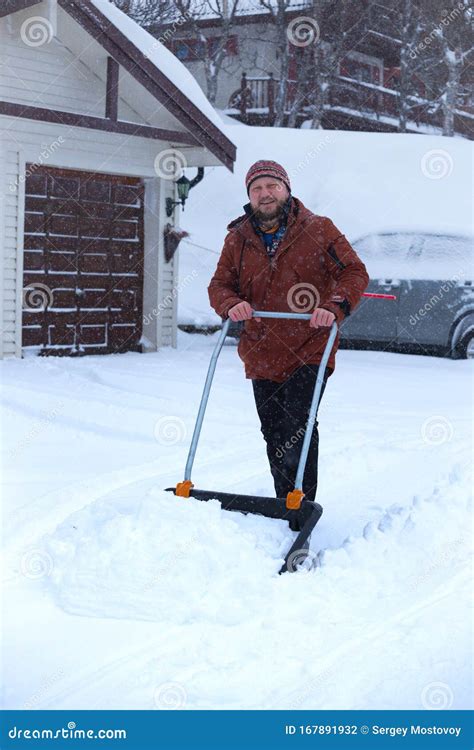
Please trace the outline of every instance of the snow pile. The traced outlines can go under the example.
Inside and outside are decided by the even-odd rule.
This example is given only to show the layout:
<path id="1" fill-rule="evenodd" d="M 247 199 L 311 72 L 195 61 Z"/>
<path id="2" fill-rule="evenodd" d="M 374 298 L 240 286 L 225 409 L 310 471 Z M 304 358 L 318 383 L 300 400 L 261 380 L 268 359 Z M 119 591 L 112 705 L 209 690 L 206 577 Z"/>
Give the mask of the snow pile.
<path id="1" fill-rule="evenodd" d="M 60 605 L 68 612 L 96 616 L 152 619 L 169 623 L 182 623 L 202 619 L 234 624 L 246 619 L 249 605 L 256 606 L 262 579 L 270 577 L 279 570 L 294 535 L 283 521 L 270 521 L 256 516 L 251 521 L 241 514 L 223 510 L 216 499 L 206 503 L 193 499 L 177 498 L 160 490 L 150 490 L 144 498 L 138 498 L 131 493 L 119 501 L 96 502 L 68 518 L 47 541 L 47 554 L 53 562 L 52 582 Z M 236 581 L 246 582 L 245 599 L 231 596 Z M 223 599 L 226 607 L 220 615 Z"/>
<path id="2" fill-rule="evenodd" d="M 316 569 L 279 577 L 280 552 L 291 536 L 283 523 L 221 511 L 218 503 L 180 500 L 152 490 L 143 500 L 131 497 L 97 503 L 69 517 L 45 542 L 54 567 L 50 582 L 58 602 L 67 612 L 97 617 L 155 620 L 184 647 L 189 634 L 175 628 L 210 628 L 214 635 L 212 651 L 205 647 L 199 667 L 186 659 L 173 675 L 186 696 L 186 708 L 270 708 L 433 708 L 435 700 L 443 700 L 445 707 L 468 708 L 470 677 L 465 655 L 469 648 L 470 572 L 472 553 L 469 529 L 470 507 L 463 466 L 454 467 L 447 482 L 426 498 L 413 497 L 409 505 L 392 505 L 375 521 L 368 523 L 360 536 L 347 538 L 339 548 L 312 554 Z M 106 706 L 146 707 L 151 698 L 148 684 L 132 686 L 126 700 L 105 698 Z M 141 670 L 160 672 L 153 645 L 146 656 L 141 653 Z"/>

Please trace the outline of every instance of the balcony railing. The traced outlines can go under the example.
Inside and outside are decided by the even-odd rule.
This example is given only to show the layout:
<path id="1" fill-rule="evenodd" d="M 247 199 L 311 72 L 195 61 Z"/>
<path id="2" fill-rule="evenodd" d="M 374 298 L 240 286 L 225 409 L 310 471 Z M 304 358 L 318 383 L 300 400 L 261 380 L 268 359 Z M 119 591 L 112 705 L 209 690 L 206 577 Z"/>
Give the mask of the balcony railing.
<path id="1" fill-rule="evenodd" d="M 228 109 L 238 110 L 244 119 L 249 112 L 263 112 L 267 113 L 271 119 L 274 115 L 276 88 L 280 80 L 275 78 L 271 72 L 268 76 L 248 76 L 244 72 L 242 75 L 240 88 L 233 92 L 229 98 Z M 290 80 L 287 94 L 286 107 L 289 107 L 293 100 L 296 82 Z"/>
<path id="2" fill-rule="evenodd" d="M 362 115 L 368 115 L 398 117 L 397 90 L 342 76 L 338 76 L 332 83 L 328 100 L 328 109 L 345 109 L 358 112 Z M 229 97 L 228 112 L 238 111 L 242 120 L 246 120 L 249 114 L 260 114 L 268 117 L 269 122 L 272 122 L 275 112 L 276 91 L 279 81 L 271 74 L 267 76 L 248 76 L 244 73 L 241 80 L 241 86 Z M 427 111 L 433 103 L 424 97 L 415 95 L 407 98 L 410 108 L 410 119 L 418 124 L 435 124 Z M 288 113 L 293 103 L 296 92 L 296 81 L 289 81 L 285 109 Z M 473 111 L 472 106 L 462 105 L 455 111 L 458 116 L 472 117 Z M 308 95 L 302 100 L 302 111 L 312 103 Z"/>

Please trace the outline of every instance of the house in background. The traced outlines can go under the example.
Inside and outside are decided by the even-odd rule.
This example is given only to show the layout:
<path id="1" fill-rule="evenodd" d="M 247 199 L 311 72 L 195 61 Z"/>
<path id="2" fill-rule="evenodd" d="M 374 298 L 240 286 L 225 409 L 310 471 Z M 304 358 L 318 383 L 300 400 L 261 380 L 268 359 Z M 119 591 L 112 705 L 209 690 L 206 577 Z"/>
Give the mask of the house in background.
<path id="1" fill-rule="evenodd" d="M 2 165 L 0 223 L 1 275 L 0 356 L 21 356 L 27 351 L 40 354 L 70 354 L 151 351 L 176 343 L 177 268 L 170 254 L 165 253 L 165 233 L 176 223 L 175 182 L 182 167 L 224 166 L 232 171 L 237 149 L 222 131 L 221 122 L 190 73 L 167 49 L 109 2 L 102 0 L 4 0 L 0 8 L 0 34 L 3 58 L 0 74 L 1 161 Z"/>
<path id="2" fill-rule="evenodd" d="M 364 31 L 356 34 L 351 48 L 337 64 L 337 74 L 331 83 L 327 105 L 322 117 L 322 128 L 329 129 L 386 132 L 398 132 L 398 97 L 400 78 L 400 31 L 403 25 L 401 4 L 395 0 L 386 0 L 380 3 L 367 0 L 365 7 Z M 237 11 L 226 44 L 226 57 L 219 74 L 215 106 L 226 114 L 251 125 L 271 125 L 274 121 L 274 110 L 280 66 L 276 27 L 263 7 L 257 3 L 244 3 Z M 175 31 L 175 23 L 168 26 L 174 32 L 167 35 L 167 25 L 149 26 L 150 33 L 164 39 L 168 47 L 188 68 L 205 92 L 206 78 L 203 60 L 206 45 L 210 55 L 222 35 L 222 21 L 204 7 L 196 21 L 200 36 L 183 21 Z M 442 133 L 442 111 L 434 108 L 422 81 L 415 77 L 414 84 L 416 91 L 410 100 L 410 116 L 406 132 Z M 462 74 L 466 92 L 454 113 L 454 129 L 456 134 L 471 137 L 474 108 L 473 90 L 468 64 Z M 289 117 L 296 97 L 299 59 L 303 48 L 289 43 L 288 91 L 285 106 L 286 116 L 283 125 L 288 127 Z M 312 100 L 310 82 L 294 117 L 294 127 L 300 127 L 310 116 Z M 306 16 L 310 5 L 306 0 L 292 0 L 285 13 L 289 25 Z M 359 20 L 360 8 L 355 3 L 352 9 L 354 28 Z M 320 46 L 330 48 L 331 38 L 318 40 Z"/>

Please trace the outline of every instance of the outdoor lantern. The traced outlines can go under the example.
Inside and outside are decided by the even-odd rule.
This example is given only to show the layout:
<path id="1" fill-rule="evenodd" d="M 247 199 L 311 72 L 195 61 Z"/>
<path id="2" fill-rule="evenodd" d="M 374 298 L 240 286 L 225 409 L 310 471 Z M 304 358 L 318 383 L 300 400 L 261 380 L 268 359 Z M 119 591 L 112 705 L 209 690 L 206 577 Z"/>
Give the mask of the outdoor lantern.
<path id="1" fill-rule="evenodd" d="M 174 207 L 181 204 L 184 211 L 184 206 L 189 194 L 189 192 L 197 183 L 201 181 L 204 175 L 204 167 L 198 167 L 197 174 L 191 181 L 183 174 L 175 183 L 179 200 L 175 202 L 170 196 L 166 200 L 166 213 L 168 217 L 172 216 Z"/>

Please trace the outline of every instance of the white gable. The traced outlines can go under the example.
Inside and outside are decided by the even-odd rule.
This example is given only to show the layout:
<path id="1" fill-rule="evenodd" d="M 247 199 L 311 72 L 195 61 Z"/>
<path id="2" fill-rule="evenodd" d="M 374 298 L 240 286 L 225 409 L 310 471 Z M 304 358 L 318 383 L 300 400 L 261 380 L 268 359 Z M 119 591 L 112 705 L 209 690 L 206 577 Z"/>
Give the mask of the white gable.
<path id="1" fill-rule="evenodd" d="M 222 122 L 195 79 L 185 66 L 167 48 L 108 0 L 91 0 L 92 4 L 112 22 L 155 66 L 163 74 L 178 87 L 183 94 L 227 137 L 222 128 Z"/>

